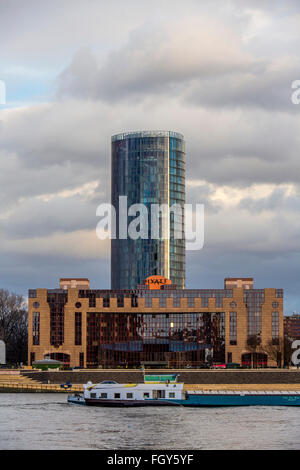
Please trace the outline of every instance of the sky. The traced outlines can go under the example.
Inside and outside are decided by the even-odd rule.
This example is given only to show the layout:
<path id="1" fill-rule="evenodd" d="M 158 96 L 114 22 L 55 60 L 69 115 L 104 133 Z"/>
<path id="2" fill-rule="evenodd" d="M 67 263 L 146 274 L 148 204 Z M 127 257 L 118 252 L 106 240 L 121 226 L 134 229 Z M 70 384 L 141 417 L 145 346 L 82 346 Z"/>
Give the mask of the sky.
<path id="1" fill-rule="evenodd" d="M 160 129 L 182 132 L 186 142 L 186 202 L 205 204 L 205 237 L 203 250 L 187 252 L 186 288 L 223 288 L 223 277 L 254 277 L 256 288 L 272 287 L 285 289 L 285 314 L 300 310 L 300 106 L 292 103 L 292 82 L 300 79 L 300 2 L 296 0 L 208 0 L 123 1 L 87 0 L 0 0 L 0 79 L 6 84 L 6 105 L 0 105 L 0 287 L 26 295 L 28 288 L 57 288 L 59 277 L 89 277 L 92 288 L 110 288 L 110 245 L 96 237 L 96 208 L 101 203 L 110 201 L 110 139 L 113 134 L 136 130 Z"/>

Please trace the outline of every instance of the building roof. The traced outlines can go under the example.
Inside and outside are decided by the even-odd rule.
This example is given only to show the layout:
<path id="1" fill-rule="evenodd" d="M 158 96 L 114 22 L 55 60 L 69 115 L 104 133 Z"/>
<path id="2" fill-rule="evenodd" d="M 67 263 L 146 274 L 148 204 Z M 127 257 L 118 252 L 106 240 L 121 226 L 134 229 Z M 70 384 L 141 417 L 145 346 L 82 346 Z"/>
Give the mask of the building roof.
<path id="1" fill-rule="evenodd" d="M 184 138 L 182 134 L 177 132 L 172 131 L 154 130 L 148 130 L 146 131 L 135 131 L 127 132 L 116 134 L 111 137 L 111 141 L 114 142 L 114 141 L 123 140 L 127 138 L 131 138 L 152 137 L 171 137 L 183 140 Z"/>

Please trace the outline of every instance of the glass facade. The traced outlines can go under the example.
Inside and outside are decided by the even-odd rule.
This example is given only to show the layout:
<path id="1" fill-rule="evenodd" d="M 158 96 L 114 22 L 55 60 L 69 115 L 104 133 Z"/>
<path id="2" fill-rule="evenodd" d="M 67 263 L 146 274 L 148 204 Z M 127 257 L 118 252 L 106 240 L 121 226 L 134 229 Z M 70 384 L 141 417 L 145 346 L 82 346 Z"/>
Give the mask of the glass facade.
<path id="1" fill-rule="evenodd" d="M 275 311 L 275 313 L 273 310 L 272 315 L 272 341 L 274 345 L 279 344 L 279 312 Z"/>
<path id="2" fill-rule="evenodd" d="M 265 300 L 265 294 L 263 289 L 254 289 L 252 290 L 244 290 L 244 301 L 246 305 L 247 310 L 248 330 L 248 340 L 258 344 L 260 344 L 261 340 L 262 320 L 262 305 Z"/>
<path id="3" fill-rule="evenodd" d="M 48 290 L 47 300 L 50 310 L 50 344 L 56 347 L 61 346 L 64 342 L 64 306 L 67 301 L 68 295 L 66 291 L 60 291 L 49 292 Z"/>
<path id="4" fill-rule="evenodd" d="M 75 312 L 75 345 L 81 345 L 82 343 L 82 313 L 80 312 Z"/>
<path id="5" fill-rule="evenodd" d="M 230 326 L 229 330 L 230 338 L 230 345 L 237 345 L 237 312 L 230 312 Z"/>
<path id="6" fill-rule="evenodd" d="M 33 337 L 33 345 L 39 345 L 40 343 L 40 313 L 38 312 L 33 312 L 33 323 L 32 327 Z"/>
<path id="7" fill-rule="evenodd" d="M 225 362 L 225 314 L 221 312 L 217 313 L 125 313 L 121 315 L 117 313 L 94 313 L 87 313 L 87 367 L 96 367 L 100 364 L 104 367 L 113 367 L 121 365 L 137 366 L 143 363 L 164 363 L 171 367 L 183 367 L 187 365 L 199 365 L 200 363 Z"/>
<path id="8" fill-rule="evenodd" d="M 154 131 L 147 131 L 114 135 L 112 141 L 111 202 L 116 211 L 116 239 L 111 240 L 111 289 L 134 289 L 150 275 L 161 275 L 167 277 L 179 288 L 184 288 L 185 282 L 185 250 L 184 227 L 185 179 L 185 149 L 183 135 L 174 132 Z M 128 237 L 124 239 L 119 239 L 119 196 L 127 196 L 127 202 L 128 208 L 134 204 L 140 203 L 145 205 L 148 210 L 148 235 L 143 238 L 132 239 Z M 165 204 L 170 207 L 176 204 L 180 206 L 182 210 L 181 238 L 174 238 L 174 230 L 178 228 L 178 224 L 171 210 L 168 222 L 169 239 L 163 239 L 160 231 L 160 238 L 151 238 L 151 204 Z M 127 227 L 135 217 L 127 216 Z M 160 228 L 162 223 L 160 216 Z"/>
<path id="9" fill-rule="evenodd" d="M 187 299 L 187 307 L 195 308 L 195 299 L 201 299 L 201 307 L 207 308 L 209 299 L 215 299 L 215 304 L 216 308 L 223 308 L 223 299 L 232 297 L 233 293 L 232 289 L 188 289 L 180 290 L 167 288 L 167 286 L 160 290 L 151 290 L 146 286 L 139 286 L 138 289 L 130 290 L 80 290 L 78 295 L 80 299 L 85 298 L 89 298 L 89 307 L 96 308 L 96 299 L 102 299 L 102 307 L 109 307 L 111 298 L 117 298 L 117 307 L 124 308 L 124 299 L 131 299 L 131 307 L 140 307 L 139 300 L 141 298 L 145 299 L 145 308 L 152 308 L 152 299 L 159 299 L 159 307 L 166 307 L 166 302 L 167 298 L 173 299 L 173 307 L 180 307 L 181 305 L 182 299 Z"/>

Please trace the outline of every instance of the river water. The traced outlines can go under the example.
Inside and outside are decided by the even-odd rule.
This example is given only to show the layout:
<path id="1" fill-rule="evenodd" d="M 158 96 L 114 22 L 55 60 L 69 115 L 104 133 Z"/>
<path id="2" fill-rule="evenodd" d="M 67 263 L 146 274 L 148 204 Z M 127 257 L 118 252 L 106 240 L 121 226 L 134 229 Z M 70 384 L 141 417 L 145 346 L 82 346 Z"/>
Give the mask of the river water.
<path id="1" fill-rule="evenodd" d="M 300 449 L 300 407 L 252 407 L 230 408 L 207 408 L 157 407 L 129 409 L 88 407 L 67 404 L 67 394 L 48 394 L 36 393 L 30 394 L 14 393 L 8 394 L 0 393 L 0 449 L 100 449 L 104 450 L 119 449 L 147 449 L 151 450 L 166 449 L 188 449 L 192 450 L 211 449 Z"/>

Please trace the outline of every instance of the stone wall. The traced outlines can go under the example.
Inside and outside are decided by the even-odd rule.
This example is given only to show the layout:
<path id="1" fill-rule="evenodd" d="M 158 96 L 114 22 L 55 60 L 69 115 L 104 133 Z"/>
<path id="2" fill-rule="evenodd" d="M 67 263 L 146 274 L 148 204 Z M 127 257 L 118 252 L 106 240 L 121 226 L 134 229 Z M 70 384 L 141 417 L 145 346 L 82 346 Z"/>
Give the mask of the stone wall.
<path id="1" fill-rule="evenodd" d="M 294 370 L 247 370 L 216 371 L 199 370 L 195 371 L 179 371 L 179 381 L 188 384 L 295 384 L 300 383 L 300 371 Z M 141 371 L 133 370 L 122 370 L 118 371 L 114 370 L 98 371 L 90 370 L 92 371 L 49 371 L 45 372 L 33 371 L 22 371 L 23 374 L 33 379 L 43 383 L 55 383 L 59 384 L 67 382 L 74 384 L 83 384 L 89 381 L 93 383 L 98 383 L 104 380 L 113 380 L 120 383 L 143 383 L 143 375 Z M 147 371 L 148 374 L 171 373 L 177 372 L 177 371 Z"/>

